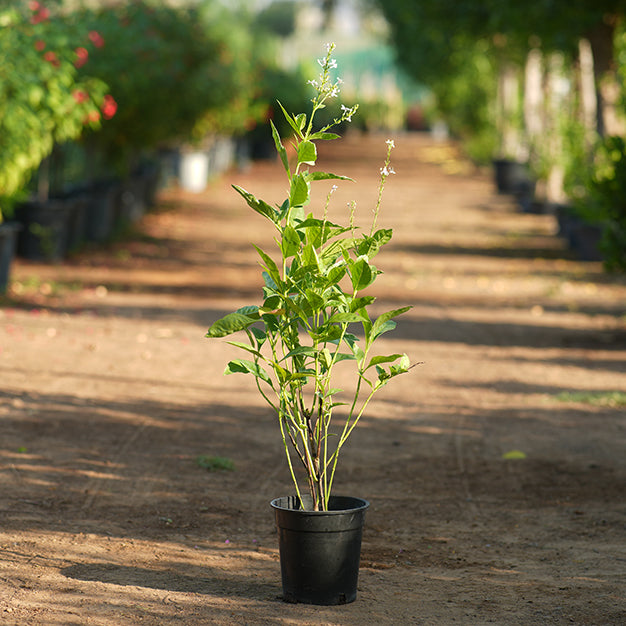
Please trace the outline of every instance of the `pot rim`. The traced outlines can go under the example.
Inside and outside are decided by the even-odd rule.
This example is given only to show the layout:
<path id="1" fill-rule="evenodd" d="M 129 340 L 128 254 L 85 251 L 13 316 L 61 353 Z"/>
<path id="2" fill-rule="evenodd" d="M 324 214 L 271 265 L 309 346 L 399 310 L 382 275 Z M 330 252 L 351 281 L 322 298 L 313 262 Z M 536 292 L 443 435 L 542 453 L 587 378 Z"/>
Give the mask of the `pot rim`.
<path id="1" fill-rule="evenodd" d="M 292 506 L 285 506 L 285 503 L 296 502 L 299 498 L 295 495 L 277 497 L 270 502 L 270 506 L 275 510 L 296 512 L 313 515 L 339 515 L 351 512 L 357 512 L 367 510 L 370 505 L 369 501 L 359 497 L 353 496 L 330 495 L 330 503 L 332 507 L 333 500 L 340 500 L 347 504 L 347 501 L 352 501 L 348 508 L 336 508 L 323 511 L 315 511 L 306 509 L 296 508 Z M 310 496 L 303 496 L 303 498 L 310 498 Z"/>

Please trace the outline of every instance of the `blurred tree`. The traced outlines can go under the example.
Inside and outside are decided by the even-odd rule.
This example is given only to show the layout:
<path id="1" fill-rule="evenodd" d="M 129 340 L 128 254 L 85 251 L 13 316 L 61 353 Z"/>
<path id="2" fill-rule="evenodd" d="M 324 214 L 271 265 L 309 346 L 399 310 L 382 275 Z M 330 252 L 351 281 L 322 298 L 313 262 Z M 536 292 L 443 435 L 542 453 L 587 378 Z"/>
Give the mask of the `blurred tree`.
<path id="1" fill-rule="evenodd" d="M 275 0 L 259 12 L 255 19 L 255 25 L 266 30 L 271 33 L 280 37 L 287 37 L 294 33 L 296 20 L 296 4 L 291 0 Z"/>
<path id="2" fill-rule="evenodd" d="M 547 51 L 557 50 L 570 54 L 576 54 L 580 39 L 585 38 L 590 42 L 598 94 L 597 124 L 600 134 L 613 132 L 615 98 L 615 61 L 613 47 L 615 30 L 626 12 L 626 0 L 529 0 L 524 3 L 509 3 L 498 0 L 377 0 L 381 10 L 389 22 L 399 62 L 417 79 L 429 83 L 442 75 L 455 75 L 464 69 L 455 65 L 455 59 L 451 51 L 469 49 L 479 40 L 485 38 L 500 44 L 500 52 L 520 57 L 534 44 Z"/>

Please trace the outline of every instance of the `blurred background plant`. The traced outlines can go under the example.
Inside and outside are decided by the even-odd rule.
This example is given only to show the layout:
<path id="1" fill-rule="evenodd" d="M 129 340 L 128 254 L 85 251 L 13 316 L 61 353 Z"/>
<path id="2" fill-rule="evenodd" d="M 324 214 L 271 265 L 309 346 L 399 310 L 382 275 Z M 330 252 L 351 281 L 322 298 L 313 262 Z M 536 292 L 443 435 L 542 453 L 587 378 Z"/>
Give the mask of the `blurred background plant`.
<path id="1" fill-rule="evenodd" d="M 602 230 L 610 227 L 598 197 L 610 190 L 596 184 L 605 137 L 626 137 L 626 37 L 623 26 L 625 0 L 530 0 L 522 5 L 489 0 L 326 0 L 132 0 L 2 0 L 0 4 L 0 204 L 5 213 L 17 197 L 64 193 L 87 182 L 128 178 L 147 164 L 164 164 L 173 171 L 180 169 L 181 153 L 197 150 L 208 153 L 221 143 L 231 142 L 226 159 L 275 158 L 268 121 L 283 123 L 275 108 L 277 99 L 292 111 L 310 112 L 311 91 L 305 84 L 318 73 L 314 58 L 325 41 L 338 42 L 337 61 L 344 70 L 341 94 L 344 103 L 361 102 L 360 114 L 350 132 L 432 130 L 435 138 L 457 141 L 471 161 L 481 167 L 499 159 L 523 166 L 523 193 L 514 193 L 523 210 L 553 210 L 554 206 L 577 204 L 576 212 Z M 322 123 L 339 117 L 340 101 L 319 112 Z"/>
<path id="2" fill-rule="evenodd" d="M 89 57 L 94 48 L 94 42 L 90 40 L 88 31 L 64 16 L 60 7 L 54 4 L 44 6 L 35 0 L 27 3 L 16 0 L 0 4 L 0 135 L 0 221 L 3 214 L 10 215 L 12 206 L 23 193 L 30 176 L 51 153 L 55 144 L 79 138 L 87 128 L 94 130 L 100 128 L 102 119 L 113 115 L 114 102 L 108 92 L 107 84 L 89 72 Z M 45 179 L 40 192 L 46 194 Z"/>
<path id="3" fill-rule="evenodd" d="M 252 33 L 245 27 L 249 20 L 243 14 L 237 15 L 219 3 L 206 1 L 191 5 L 171 6 L 164 3 L 138 0 L 132 3 L 121 3 L 81 11 L 76 17 L 91 30 L 99 32 L 107 43 L 93 54 L 91 71 L 108 84 L 119 105 L 118 115 L 105 128 L 89 137 L 89 144 L 105 157 L 105 164 L 126 175 L 144 154 L 169 144 L 191 142 L 199 143 L 214 134 L 236 134 L 261 115 L 261 107 L 254 100 L 255 59 Z"/>

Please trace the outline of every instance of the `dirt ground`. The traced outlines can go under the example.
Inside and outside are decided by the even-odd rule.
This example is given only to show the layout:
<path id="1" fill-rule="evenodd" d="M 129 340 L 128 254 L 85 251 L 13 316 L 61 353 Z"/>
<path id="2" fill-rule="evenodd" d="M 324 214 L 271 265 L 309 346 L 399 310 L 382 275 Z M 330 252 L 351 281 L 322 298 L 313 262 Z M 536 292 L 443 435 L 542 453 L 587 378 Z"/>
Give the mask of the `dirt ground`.
<path id="1" fill-rule="evenodd" d="M 347 447 L 335 492 L 369 499 L 357 602 L 340 608 L 292 605 L 282 602 L 276 536 L 269 500 L 291 492 L 276 422 L 256 393 L 251 377 L 221 375 L 228 359 L 240 355 L 223 341 L 203 338 L 208 324 L 234 307 L 258 302 L 260 281 L 252 241 L 269 242 L 273 234 L 229 186 L 235 182 L 271 202 L 283 201 L 285 186 L 278 163 L 259 163 L 244 171 L 232 171 L 197 196 L 170 189 L 161 194 L 159 207 L 144 218 L 135 236 L 106 247 L 88 249 L 58 265 L 16 262 L 11 291 L 0 307 L 0 623 L 8 625 L 247 624 L 339 625 L 388 624 L 616 625 L 626 623 L 626 407 L 609 392 L 626 392 L 626 281 L 604 275 L 599 264 L 575 261 L 555 236 L 554 217 L 518 213 L 509 198 L 495 195 L 491 177 L 453 158 L 454 150 L 423 135 L 398 136 L 380 223 L 396 233 L 377 265 L 385 271 L 375 291 L 381 308 L 414 305 L 380 346 L 424 363 L 385 388 Z M 352 198 L 366 216 L 371 210 L 387 137 L 350 137 L 323 149 L 320 167 L 356 178 L 336 192 L 333 206 L 342 211 Z M 196 464 L 199 455 L 226 457 L 236 465 L 234 471 L 208 471 Z"/>

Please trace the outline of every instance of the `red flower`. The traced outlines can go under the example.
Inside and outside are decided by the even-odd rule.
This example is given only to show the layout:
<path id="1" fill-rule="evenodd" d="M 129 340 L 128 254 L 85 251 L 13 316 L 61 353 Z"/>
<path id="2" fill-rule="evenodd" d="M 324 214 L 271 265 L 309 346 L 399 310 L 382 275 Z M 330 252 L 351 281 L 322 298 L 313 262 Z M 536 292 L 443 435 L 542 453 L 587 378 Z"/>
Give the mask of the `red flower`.
<path id="1" fill-rule="evenodd" d="M 74 64 L 76 68 L 80 68 L 87 62 L 89 54 L 87 50 L 83 47 L 77 47 L 75 51 L 77 58 Z"/>
<path id="2" fill-rule="evenodd" d="M 37 40 L 34 45 L 35 49 L 40 52 L 44 50 L 46 46 L 46 43 L 42 40 Z"/>
<path id="3" fill-rule="evenodd" d="M 105 95 L 104 100 L 102 107 L 103 116 L 107 119 L 111 119 L 115 114 L 117 110 L 118 106 L 114 98 L 110 95 Z"/>
<path id="4" fill-rule="evenodd" d="M 96 31 L 90 31 L 88 35 L 88 37 L 95 47 L 99 48 L 103 47 L 105 42 L 104 41 L 103 37 Z"/>
<path id="5" fill-rule="evenodd" d="M 89 112 L 89 114 L 84 118 L 83 123 L 85 124 L 98 122 L 100 119 L 100 114 L 97 110 L 93 110 Z"/>
<path id="6" fill-rule="evenodd" d="M 85 92 L 81 90 L 75 90 L 72 94 L 73 97 L 75 101 L 79 104 L 84 102 L 88 100 L 89 98 L 88 94 Z"/>
<path id="7" fill-rule="evenodd" d="M 50 16 L 50 12 L 48 8 L 44 7 L 41 7 L 36 14 L 33 15 L 30 20 L 32 24 L 37 24 L 47 20 Z"/>
<path id="8" fill-rule="evenodd" d="M 44 59 L 49 62 L 55 67 L 59 67 L 60 66 L 60 62 L 56 55 L 56 53 L 52 51 L 49 51 L 44 54 Z"/>
<path id="9" fill-rule="evenodd" d="M 33 12 L 38 10 L 42 7 L 41 6 L 39 2 L 35 0 L 31 0 L 28 5 L 31 11 L 33 11 Z"/>

